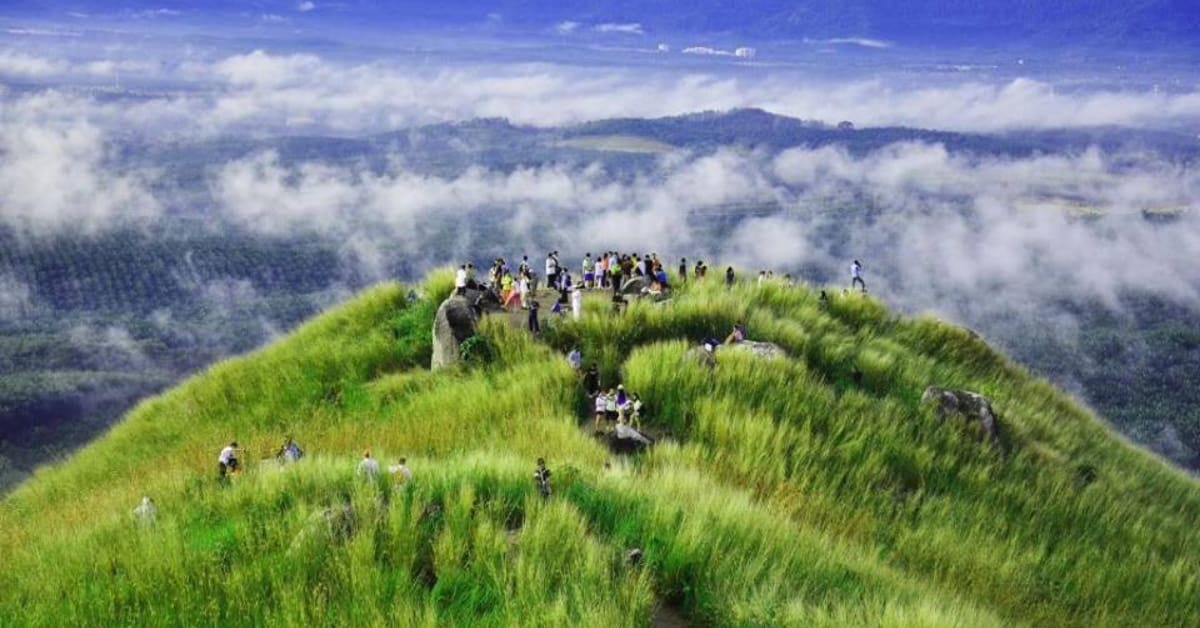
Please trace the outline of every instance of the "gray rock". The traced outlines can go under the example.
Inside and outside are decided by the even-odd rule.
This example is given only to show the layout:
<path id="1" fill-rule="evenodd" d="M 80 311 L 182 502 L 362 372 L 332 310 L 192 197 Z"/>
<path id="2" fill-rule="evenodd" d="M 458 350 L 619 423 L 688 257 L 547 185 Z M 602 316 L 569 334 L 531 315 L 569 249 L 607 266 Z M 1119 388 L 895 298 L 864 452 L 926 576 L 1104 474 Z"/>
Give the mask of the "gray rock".
<path id="1" fill-rule="evenodd" d="M 464 292 L 463 297 L 467 302 L 475 311 L 477 315 L 485 313 L 493 313 L 502 311 L 503 307 L 496 293 L 490 290 L 482 288 L 467 288 Z"/>
<path id="2" fill-rule="evenodd" d="M 621 289 L 621 293 L 627 295 L 636 295 L 641 294 L 643 290 L 649 286 L 648 280 L 644 277 L 631 277 L 622 284 Z"/>
<path id="3" fill-rule="evenodd" d="M 933 404 L 938 420 L 943 421 L 955 416 L 967 422 L 978 422 L 985 432 L 985 437 L 992 445 L 998 445 L 998 420 L 989 400 L 980 394 L 968 391 L 947 389 L 931 386 L 924 391 L 921 404 Z"/>
<path id="4" fill-rule="evenodd" d="M 702 346 L 690 348 L 685 355 L 687 359 L 700 362 L 704 366 L 710 369 L 714 368 L 716 364 L 715 359 L 715 353 L 707 350 Z"/>
<path id="5" fill-rule="evenodd" d="M 774 343 L 749 340 L 745 340 L 731 344 L 725 344 L 721 345 L 717 348 L 718 352 L 735 351 L 746 352 L 763 359 L 788 358 L 788 355 L 786 351 Z"/>
<path id="6" fill-rule="evenodd" d="M 435 370 L 455 365 L 460 361 L 460 344 L 476 333 L 476 313 L 469 300 L 465 296 L 452 295 L 441 304 L 436 313 L 432 331 L 433 345 L 431 368 Z"/>

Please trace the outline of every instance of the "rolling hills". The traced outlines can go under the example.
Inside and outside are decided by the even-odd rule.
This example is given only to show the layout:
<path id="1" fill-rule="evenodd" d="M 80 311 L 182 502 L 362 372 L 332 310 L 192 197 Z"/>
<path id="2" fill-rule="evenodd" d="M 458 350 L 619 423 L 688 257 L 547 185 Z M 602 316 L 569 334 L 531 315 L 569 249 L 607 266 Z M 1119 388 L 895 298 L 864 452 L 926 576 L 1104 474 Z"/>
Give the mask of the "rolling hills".
<path id="1" fill-rule="evenodd" d="M 667 305 L 636 304 L 618 316 L 599 295 L 588 299 L 582 321 L 553 320 L 539 340 L 491 318 L 479 330 L 496 352 L 489 363 L 428 372 L 433 314 L 452 283 L 444 270 L 427 277 L 415 302 L 400 284 L 378 285 L 256 353 L 219 363 L 160 396 L 144 401 L 106 435 L 60 464 L 43 469 L 0 503 L 0 552 L 8 559 L 0 581 L 0 624 L 29 625 L 646 625 L 675 612 L 693 623 L 721 625 L 1188 625 L 1200 614 L 1195 571 L 1200 492 L 1194 480 L 1129 445 L 1047 383 L 1035 379 L 969 332 L 928 318 L 900 318 L 869 297 L 839 294 L 823 305 L 814 288 L 743 284 L 728 290 L 714 281 L 687 286 Z M 605 386 L 620 381 L 647 400 L 646 424 L 666 436 L 646 455 L 616 456 L 580 427 L 589 403 L 562 353 L 573 345 L 598 366 Z M 991 447 L 958 422 L 940 423 L 919 399 L 928 384 L 968 389 L 988 395 L 1001 417 L 1000 445 Z M 724 351 L 712 370 L 686 356 L 690 345 L 745 320 L 752 338 L 777 343 L 792 357 L 768 360 Z M 401 489 L 354 473 L 364 447 L 386 464 L 406 456 L 415 478 Z M 216 481 L 216 450 L 233 438 L 244 446 L 249 467 L 226 487 Z M 268 458 L 288 434 L 309 451 L 303 460 L 281 468 Z M 541 500 L 531 479 L 535 458 L 544 456 L 554 473 L 554 495 Z M 136 525 L 130 512 L 144 494 L 160 508 L 155 525 Z M 644 551 L 639 565 L 623 558 L 632 547 Z"/>

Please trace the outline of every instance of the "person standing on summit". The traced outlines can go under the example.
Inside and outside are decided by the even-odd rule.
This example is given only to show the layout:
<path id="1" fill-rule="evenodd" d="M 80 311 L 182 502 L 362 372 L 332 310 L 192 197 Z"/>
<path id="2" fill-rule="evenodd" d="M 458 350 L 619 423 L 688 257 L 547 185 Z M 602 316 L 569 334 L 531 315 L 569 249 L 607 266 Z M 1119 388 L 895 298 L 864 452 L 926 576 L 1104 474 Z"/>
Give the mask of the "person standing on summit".
<path id="1" fill-rule="evenodd" d="M 468 276 L 467 265 L 463 263 L 456 272 L 455 277 L 455 291 L 457 295 L 464 295 L 468 284 Z"/>
<path id="2" fill-rule="evenodd" d="M 545 262 L 545 269 L 547 286 L 552 289 L 556 289 L 558 285 L 558 261 L 553 252 L 547 254 Z"/>
<path id="3" fill-rule="evenodd" d="M 856 258 L 850 266 L 850 271 L 852 279 L 852 283 L 851 287 L 854 288 L 856 285 L 861 287 L 861 291 L 865 293 L 867 289 L 864 281 L 862 277 L 862 265 Z"/>

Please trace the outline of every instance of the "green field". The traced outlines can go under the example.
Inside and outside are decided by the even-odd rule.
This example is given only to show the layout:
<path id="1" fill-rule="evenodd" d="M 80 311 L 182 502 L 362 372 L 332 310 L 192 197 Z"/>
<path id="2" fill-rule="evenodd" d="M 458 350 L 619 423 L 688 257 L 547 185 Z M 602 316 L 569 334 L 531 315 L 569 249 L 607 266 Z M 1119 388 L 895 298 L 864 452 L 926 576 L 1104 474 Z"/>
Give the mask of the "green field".
<path id="1" fill-rule="evenodd" d="M 1196 625 L 1200 604 L 1195 566 L 1200 558 L 1200 492 L 1195 481 L 1126 443 L 1049 384 L 1032 377 L 968 332 L 930 319 L 899 318 L 866 296 L 837 296 L 822 308 L 812 288 L 743 284 L 729 291 L 715 281 L 687 288 L 668 305 L 639 304 L 613 315 L 602 298 L 589 299 L 582 322 L 553 321 L 540 341 L 491 318 L 481 329 L 497 350 L 492 363 L 430 374 L 430 330 L 436 304 L 450 291 L 450 275 L 442 271 L 425 280 L 423 300 L 408 304 L 406 285 L 379 285 L 257 353 L 217 364 L 161 396 L 144 401 L 106 435 L 58 465 L 40 470 L 0 504 L 0 625 L 415 625 L 588 626 L 649 625 L 670 611 L 696 624 L 825 626 Z M 620 380 L 647 400 L 647 425 L 673 435 L 639 458 L 616 457 L 580 427 L 589 403 L 562 353 L 575 344 L 600 366 L 605 384 Z M 927 384 L 976 390 L 990 397 L 1001 416 L 1001 447 L 988 446 L 969 426 L 939 423 L 919 399 Z M 752 339 L 775 341 L 792 357 L 775 360 L 724 352 L 712 371 L 683 354 L 703 336 L 723 335 L 736 320 L 746 320 Z M 356 477 L 355 466 L 365 446 L 385 463 L 407 455 L 415 480 L 402 489 Z M 247 449 L 250 465 L 227 487 L 215 481 L 216 451 L 234 437 Z M 262 461 L 291 433 L 310 456 L 284 468 Z M 554 470 L 554 495 L 541 500 L 530 477 L 538 455 Z M 144 493 L 154 497 L 160 510 L 156 526 L 135 526 L 131 511 Z M 634 546 L 645 551 L 640 567 L 622 558 Z M 325 511 L 345 514 L 329 525 Z"/>

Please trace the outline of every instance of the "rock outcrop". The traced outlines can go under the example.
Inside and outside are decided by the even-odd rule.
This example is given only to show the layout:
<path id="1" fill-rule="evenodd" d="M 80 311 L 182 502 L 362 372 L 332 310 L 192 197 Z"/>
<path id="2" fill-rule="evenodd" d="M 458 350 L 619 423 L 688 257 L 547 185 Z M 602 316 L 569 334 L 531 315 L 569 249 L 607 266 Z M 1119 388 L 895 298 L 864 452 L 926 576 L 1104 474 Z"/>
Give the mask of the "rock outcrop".
<path id="1" fill-rule="evenodd" d="M 718 353 L 737 352 L 743 352 L 762 359 L 769 359 L 780 358 L 785 359 L 789 357 L 786 351 L 774 343 L 748 340 L 730 344 L 717 344 L 714 351 L 710 352 L 703 345 L 692 348 L 686 354 L 689 359 L 695 360 L 710 368 L 715 366 Z"/>
<path id="2" fill-rule="evenodd" d="M 503 307 L 497 294 L 493 291 L 482 288 L 467 288 L 462 296 L 473 309 L 477 317 L 485 313 L 492 313 L 502 311 Z"/>
<path id="3" fill-rule="evenodd" d="M 931 386 L 924 391 L 921 404 L 933 404 L 938 420 L 943 421 L 955 416 L 969 423 L 978 423 L 984 431 L 985 437 L 992 445 L 999 445 L 998 431 L 999 425 L 995 412 L 989 400 L 980 394 L 968 391 L 947 389 Z"/>
<path id="4" fill-rule="evenodd" d="M 749 340 L 745 340 L 731 344 L 723 344 L 718 347 L 718 352 L 731 351 L 739 351 L 749 353 L 757 357 L 765 359 L 782 358 L 787 358 L 788 354 L 780 347 L 773 343 Z"/>
<path id="5" fill-rule="evenodd" d="M 441 304 L 436 313 L 432 331 L 433 343 L 431 369 L 435 370 L 455 365 L 460 361 L 460 344 L 475 333 L 477 316 L 473 303 L 466 296 L 452 295 Z"/>
<path id="6" fill-rule="evenodd" d="M 646 278 L 642 277 L 631 277 L 623 282 L 620 292 L 625 295 L 638 295 L 650 285 Z"/>

